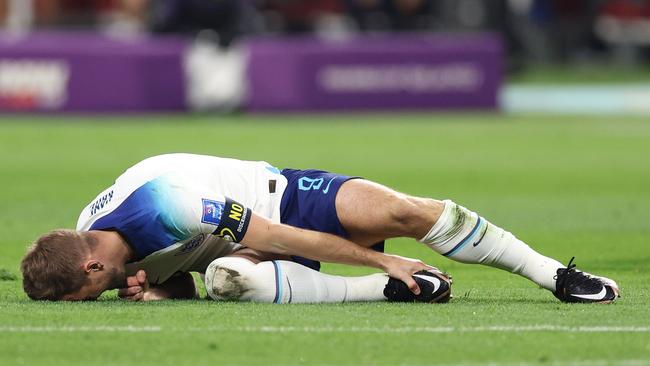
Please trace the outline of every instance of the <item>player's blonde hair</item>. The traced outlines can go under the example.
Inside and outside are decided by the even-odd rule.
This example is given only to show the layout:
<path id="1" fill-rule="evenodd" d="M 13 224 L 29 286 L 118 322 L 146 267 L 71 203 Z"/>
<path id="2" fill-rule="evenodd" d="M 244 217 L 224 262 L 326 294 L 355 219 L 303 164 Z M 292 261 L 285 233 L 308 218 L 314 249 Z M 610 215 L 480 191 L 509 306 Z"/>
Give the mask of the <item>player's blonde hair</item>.
<path id="1" fill-rule="evenodd" d="M 87 278 L 83 269 L 83 260 L 89 252 L 91 243 L 94 239 L 85 233 L 64 229 L 57 229 L 43 235 L 31 246 L 21 263 L 21 269 L 23 276 L 23 289 L 32 300 L 60 300 L 66 295 L 78 291 L 86 283 Z"/>

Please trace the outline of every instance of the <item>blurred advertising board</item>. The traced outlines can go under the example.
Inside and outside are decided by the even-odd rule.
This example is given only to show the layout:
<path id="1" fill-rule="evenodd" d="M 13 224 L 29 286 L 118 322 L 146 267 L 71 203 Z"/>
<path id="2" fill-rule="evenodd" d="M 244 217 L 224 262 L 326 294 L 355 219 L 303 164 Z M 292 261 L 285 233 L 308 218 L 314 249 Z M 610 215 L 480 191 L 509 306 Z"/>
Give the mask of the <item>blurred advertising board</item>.
<path id="1" fill-rule="evenodd" d="M 182 63 L 182 57 L 186 42 L 175 38 L 155 38 L 115 39 L 93 33 L 73 33 L 48 32 L 20 35 L 0 34 L 0 111 L 37 111 L 46 112 L 57 111 L 90 112 L 160 111 L 186 110 L 185 89 L 185 80 Z"/>
<path id="2" fill-rule="evenodd" d="M 354 36 L 350 38 L 331 40 L 309 37 L 249 38 L 226 50 L 210 42 L 172 37 L 115 38 L 93 33 L 38 32 L 19 36 L 0 33 L 0 111 L 71 112 L 138 112 L 242 109 L 252 111 L 302 111 L 402 109 L 495 109 L 502 80 L 502 48 L 499 38 L 490 34 L 455 35 L 427 34 Z"/>
<path id="3" fill-rule="evenodd" d="M 249 40 L 247 45 L 249 53 L 247 109 L 255 111 L 309 110 L 400 109 L 496 109 L 498 105 L 498 95 L 502 80 L 502 47 L 499 37 L 489 34 L 446 35 L 442 34 L 412 35 L 387 35 L 358 37 L 340 40 L 327 40 L 311 38 L 262 38 Z"/>

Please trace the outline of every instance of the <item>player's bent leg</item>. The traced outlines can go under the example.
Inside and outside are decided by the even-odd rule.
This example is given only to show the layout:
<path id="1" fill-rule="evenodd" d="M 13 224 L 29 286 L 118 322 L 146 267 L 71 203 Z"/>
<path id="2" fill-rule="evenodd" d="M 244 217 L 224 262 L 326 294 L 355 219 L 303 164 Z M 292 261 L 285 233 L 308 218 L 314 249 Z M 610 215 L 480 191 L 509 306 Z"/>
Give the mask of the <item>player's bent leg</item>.
<path id="1" fill-rule="evenodd" d="M 416 297 L 403 282 L 390 278 L 385 274 L 375 274 L 358 277 L 346 277 L 323 274 L 297 263 L 283 260 L 264 261 L 257 263 L 242 257 L 230 256 L 216 259 L 209 265 L 204 277 L 206 288 L 210 297 L 215 300 L 246 301 L 273 303 L 333 303 L 363 301 L 377 301 L 386 300 L 396 302 L 448 302 L 451 291 L 451 283 L 448 277 L 437 271 L 422 271 L 415 274 L 414 278 L 422 290 Z"/>
<path id="2" fill-rule="evenodd" d="M 399 237 L 409 237 L 417 239 L 423 237 L 437 220 L 444 208 L 444 203 L 433 199 L 414 197 L 393 190 L 377 183 L 360 179 L 353 179 L 344 183 L 338 191 L 335 202 L 337 215 L 341 224 L 349 234 L 350 240 L 365 246 L 369 246 L 388 238 Z"/>
<path id="3" fill-rule="evenodd" d="M 493 224 L 471 211 L 451 201 L 439 201 L 407 196 L 375 183 L 361 180 L 351 180 L 342 186 L 336 201 L 337 213 L 342 224 L 350 234 L 352 240 L 365 244 L 392 237 L 403 236 L 415 238 L 442 255 L 461 262 L 482 264 L 506 270 L 523 276 L 551 291 L 563 301 L 574 301 L 611 302 L 618 294 L 618 288 L 615 282 L 606 278 L 591 276 L 579 271 L 573 271 L 583 275 L 566 276 L 567 268 L 556 260 L 539 254 L 512 234 Z M 569 288 L 573 289 L 573 295 L 583 296 L 579 298 L 561 295 L 570 292 Z M 572 281 L 555 281 L 559 278 L 572 278 Z"/>
<path id="4" fill-rule="evenodd" d="M 387 300 L 383 293 L 389 278 L 384 274 L 376 274 L 359 277 L 348 277 L 334 276 L 321 273 L 294 262 L 282 260 L 266 261 L 255 263 L 245 258 L 231 256 L 216 259 L 209 265 L 205 275 L 205 283 L 208 294 L 214 300 L 248 301 L 271 303 L 320 303 Z"/>

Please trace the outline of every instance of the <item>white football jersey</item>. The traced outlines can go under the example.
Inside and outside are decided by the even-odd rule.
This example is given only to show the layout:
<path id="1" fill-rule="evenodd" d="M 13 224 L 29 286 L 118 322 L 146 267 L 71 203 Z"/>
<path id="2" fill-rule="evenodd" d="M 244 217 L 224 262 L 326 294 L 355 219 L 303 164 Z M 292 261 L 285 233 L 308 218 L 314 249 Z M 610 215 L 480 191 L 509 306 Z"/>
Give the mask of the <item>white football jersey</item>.
<path id="1" fill-rule="evenodd" d="M 140 268 L 146 271 L 149 282 L 155 284 L 162 283 L 177 273 L 194 271 L 203 272 L 214 259 L 230 254 L 242 246 L 238 243 L 245 233 L 252 212 L 280 223 L 280 203 L 287 181 L 278 169 L 265 162 L 256 162 L 189 154 L 169 154 L 149 158 L 135 165 L 118 177 L 113 185 L 102 192 L 84 208 L 78 220 L 77 230 L 113 230 L 119 232 L 136 253 L 137 260 L 126 265 L 127 275 L 134 275 Z"/>

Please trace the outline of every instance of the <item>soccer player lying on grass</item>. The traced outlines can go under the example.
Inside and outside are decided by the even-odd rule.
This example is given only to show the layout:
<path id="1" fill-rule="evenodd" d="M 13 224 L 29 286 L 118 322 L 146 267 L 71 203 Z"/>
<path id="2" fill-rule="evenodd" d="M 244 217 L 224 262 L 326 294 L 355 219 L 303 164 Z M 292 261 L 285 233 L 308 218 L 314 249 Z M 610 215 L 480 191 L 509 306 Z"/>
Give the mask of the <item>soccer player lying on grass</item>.
<path id="1" fill-rule="evenodd" d="M 189 154 L 169 154 L 146 159 L 127 170 L 81 212 L 76 231 L 60 230 L 43 235 L 28 252 L 21 265 L 24 289 L 31 299 L 68 300 L 96 299 L 105 290 L 119 288 L 121 296 L 136 300 L 172 297 L 194 297 L 196 292 L 189 271 L 205 273 L 206 288 L 213 299 L 247 300 L 284 303 L 368 300 L 445 301 L 449 285 L 445 276 L 419 261 L 383 253 L 383 240 L 396 237 L 414 238 L 442 255 L 464 263 L 478 263 L 507 270 L 526 277 L 566 302 L 612 302 L 618 297 L 618 287 L 614 281 L 579 271 L 570 263 L 566 266 L 533 250 L 525 243 L 471 211 L 449 200 L 441 201 L 410 196 L 366 180 L 314 170 L 277 169 L 265 162 L 253 162 Z M 331 276 L 316 272 L 320 266 L 318 261 L 368 266 L 380 269 L 387 273 L 354 278 Z M 265 261 L 254 250 L 285 256 L 286 260 Z"/>

